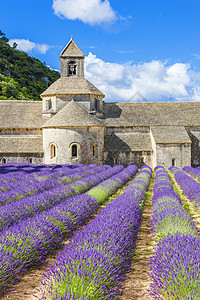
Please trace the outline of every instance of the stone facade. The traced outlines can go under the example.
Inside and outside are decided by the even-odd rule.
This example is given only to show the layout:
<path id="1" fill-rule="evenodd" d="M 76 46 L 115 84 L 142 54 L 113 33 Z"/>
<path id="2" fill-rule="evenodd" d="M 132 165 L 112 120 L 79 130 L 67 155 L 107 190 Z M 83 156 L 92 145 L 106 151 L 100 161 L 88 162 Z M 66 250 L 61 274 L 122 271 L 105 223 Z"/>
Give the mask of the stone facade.
<path id="1" fill-rule="evenodd" d="M 62 164 L 66 163 L 75 164 L 79 163 L 88 164 L 92 163 L 103 164 L 103 147 L 104 149 L 103 140 L 104 132 L 103 128 L 93 127 L 77 127 L 75 128 L 71 127 L 66 128 L 56 128 L 54 129 L 50 128 L 46 128 L 43 130 L 44 148 L 44 159 L 45 163 L 49 164 L 53 163 Z M 51 146 L 52 142 L 56 147 L 56 153 L 55 157 L 51 158 Z M 77 145 L 77 156 L 73 157 L 72 154 L 72 145 Z M 93 154 L 93 144 L 97 147 L 95 156 Z"/>
<path id="2" fill-rule="evenodd" d="M 92 163 L 113 165 L 120 164 L 126 166 L 134 163 L 139 167 L 146 164 L 152 167 L 161 165 L 167 168 L 172 165 L 180 167 L 188 165 L 196 166 L 200 165 L 200 102 L 135 102 L 107 103 L 103 102 L 104 94 L 91 83 L 84 78 L 84 54 L 75 43 L 72 38 L 60 55 L 61 71 L 61 77 L 44 91 L 41 96 L 43 102 L 0 100 L 0 162 L 27 162 L 52 164 L 77 163 L 88 164 Z"/>

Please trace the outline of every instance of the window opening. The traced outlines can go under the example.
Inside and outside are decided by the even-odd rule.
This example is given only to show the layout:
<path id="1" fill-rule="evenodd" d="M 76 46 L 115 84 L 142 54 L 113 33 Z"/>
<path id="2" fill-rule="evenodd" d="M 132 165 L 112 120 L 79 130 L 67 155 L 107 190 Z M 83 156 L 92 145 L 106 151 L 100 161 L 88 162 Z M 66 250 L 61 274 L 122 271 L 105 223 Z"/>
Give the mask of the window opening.
<path id="1" fill-rule="evenodd" d="M 72 145 L 71 152 L 72 158 L 76 158 L 77 156 L 77 145 Z"/>
<path id="2" fill-rule="evenodd" d="M 143 164 L 144 162 L 144 157 L 140 157 L 140 163 Z"/>
<path id="3" fill-rule="evenodd" d="M 69 74 L 70 76 L 75 75 L 76 75 L 76 62 L 74 61 L 70 61 L 69 64 Z"/>
<path id="4" fill-rule="evenodd" d="M 56 155 L 56 148 L 54 144 L 52 144 L 51 147 L 51 159 L 55 157 Z"/>
<path id="5" fill-rule="evenodd" d="M 94 144 L 93 147 L 93 156 L 96 157 L 97 157 L 97 144 Z"/>
<path id="6" fill-rule="evenodd" d="M 94 104 L 96 111 L 98 108 L 98 101 L 95 97 L 95 106 Z"/>
<path id="7" fill-rule="evenodd" d="M 50 110 L 52 107 L 52 103 L 51 99 L 47 99 L 49 100 L 46 100 L 46 110 Z"/>
<path id="8" fill-rule="evenodd" d="M 49 111 L 52 107 L 52 102 L 50 98 L 49 101 Z"/>
<path id="9" fill-rule="evenodd" d="M 2 164 L 5 164 L 6 162 L 6 158 L 2 158 Z"/>
<path id="10" fill-rule="evenodd" d="M 32 158 L 30 156 L 28 159 L 28 163 L 32 163 Z"/>
<path id="11" fill-rule="evenodd" d="M 175 166 L 175 158 L 172 158 L 172 166 Z"/>
<path id="12" fill-rule="evenodd" d="M 119 162 L 118 158 L 114 158 L 114 163 L 115 165 L 119 163 Z"/>

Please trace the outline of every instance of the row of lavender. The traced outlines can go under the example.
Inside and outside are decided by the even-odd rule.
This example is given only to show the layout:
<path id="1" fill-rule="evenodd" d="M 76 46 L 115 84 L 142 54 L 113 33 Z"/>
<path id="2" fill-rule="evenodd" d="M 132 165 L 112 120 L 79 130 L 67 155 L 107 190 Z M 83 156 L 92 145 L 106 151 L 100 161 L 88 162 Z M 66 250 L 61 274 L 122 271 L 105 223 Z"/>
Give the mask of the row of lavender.
<path id="1" fill-rule="evenodd" d="M 156 299 L 199 299 L 200 291 L 200 239 L 196 228 L 190 216 L 183 208 L 180 197 L 174 192 L 170 177 L 169 176 L 163 167 L 156 167 L 155 171 L 156 175 L 155 180 L 154 193 L 152 201 L 152 228 L 157 242 L 157 246 L 154 254 L 150 260 L 151 278 L 152 278 L 151 289 L 151 295 Z"/>
<path id="2" fill-rule="evenodd" d="M 50 267 L 45 279 L 42 299 L 99 299 L 118 299 L 120 293 L 121 284 L 125 274 L 129 270 L 134 251 L 135 243 L 138 231 L 141 221 L 141 210 L 140 206 L 144 200 L 145 196 L 145 192 L 148 188 L 151 176 L 151 171 L 149 167 L 144 167 L 133 181 L 125 188 L 124 193 L 106 205 L 99 215 L 70 241 L 70 243 L 59 256 L 55 265 Z M 101 201 L 102 201 L 98 191 L 91 194 Z"/>
<path id="3" fill-rule="evenodd" d="M 200 179 L 200 169 L 198 168 L 194 168 L 190 166 L 185 166 L 182 170 L 191 176 L 196 180 L 199 181 Z"/>
<path id="4" fill-rule="evenodd" d="M 29 186 L 29 193 L 33 193 L 32 192 L 30 184 L 34 184 L 36 184 L 41 181 L 43 181 L 47 182 L 47 180 L 57 179 L 63 176 L 73 174 L 73 173 L 78 171 L 79 170 L 87 170 L 87 169 L 92 167 L 96 167 L 98 165 L 90 165 L 86 166 L 82 165 L 76 165 L 72 167 L 74 168 L 68 166 L 64 166 L 57 168 L 52 169 L 48 168 L 42 171 L 39 171 L 34 173 L 28 174 L 25 172 L 20 171 L 19 173 L 9 173 L 3 176 L 4 177 L 0 176 L 0 193 L 5 192 L 7 192 L 11 190 L 19 188 Z M 33 189 L 36 187 L 33 185 Z"/>
<path id="5" fill-rule="evenodd" d="M 18 202 L 12 202 L 1 207 L 0 214 L 0 231 L 6 227 L 8 227 L 12 225 L 20 220 L 26 219 L 28 217 L 33 217 L 37 213 L 47 210 L 64 200 L 68 198 L 85 192 L 101 182 L 118 173 L 123 170 L 123 166 L 115 166 L 112 168 L 106 168 L 108 167 L 103 165 L 98 167 L 87 170 L 89 171 L 82 172 L 82 176 L 80 176 L 81 179 L 75 181 L 65 185 L 60 185 L 56 187 L 33 196 L 28 197 L 17 201 Z"/>
<path id="6" fill-rule="evenodd" d="M 184 171 L 180 170 L 178 167 L 173 166 L 169 168 L 170 172 L 173 173 L 175 179 L 177 183 L 180 187 L 183 192 L 183 193 L 190 201 L 194 203 L 195 206 L 198 210 L 200 207 L 200 184 L 197 182 L 184 172 L 185 171 L 188 172 L 189 168 L 191 171 L 191 167 L 187 167 L 183 168 Z M 194 174 L 195 170 L 193 173 Z"/>
<path id="7" fill-rule="evenodd" d="M 70 166 L 70 165 L 63 164 L 65 165 L 32 165 L 25 163 L 24 164 L 14 163 L 11 164 L 7 163 L 8 164 L 4 164 L 0 165 L 0 183 L 4 180 L 8 180 L 15 181 L 20 180 L 23 176 L 27 177 L 36 174 L 36 176 L 40 174 L 44 175 L 50 171 L 53 173 L 64 168 L 70 168 L 72 169 L 81 166 L 80 164 Z"/>
<path id="8" fill-rule="evenodd" d="M 64 173 L 60 174 L 53 174 L 57 176 L 52 178 L 50 174 L 49 178 L 39 182 L 38 183 L 37 178 L 35 182 L 31 182 L 19 180 L 18 182 L 19 186 L 16 188 L 12 189 L 9 191 L 0 193 L 0 206 L 9 203 L 20 200 L 33 195 L 39 194 L 43 192 L 54 188 L 55 187 L 59 186 L 61 184 L 66 184 L 80 179 L 99 171 L 99 170 L 109 168 L 107 165 L 98 167 L 95 165 L 96 166 L 92 166 L 88 165 L 90 166 L 82 166 L 82 167 L 71 170 L 67 169 L 68 170 L 64 169 Z"/>
<path id="9" fill-rule="evenodd" d="M 27 218 L 8 228 L 3 230 L 0 236 L 0 291 L 4 292 L 9 283 L 15 281 L 23 271 L 24 271 L 29 267 L 43 262 L 47 255 L 53 252 L 62 245 L 63 239 L 68 237 L 73 234 L 73 232 L 87 221 L 96 212 L 100 205 L 94 198 L 89 195 L 83 194 L 72 198 L 65 198 L 60 199 L 60 203 L 45 212 L 37 213 L 31 218 Z M 111 189 L 113 193 L 120 187 L 121 187 L 137 173 L 137 166 L 130 166 L 125 170 L 120 166 L 115 166 L 117 167 L 110 168 L 98 174 L 89 176 L 77 185 L 84 190 L 104 180 L 114 174 L 108 181 L 111 186 L 115 185 L 115 190 Z M 110 195 L 109 190 L 107 195 L 105 195 L 104 201 Z M 118 184 L 114 185 L 116 181 Z"/>

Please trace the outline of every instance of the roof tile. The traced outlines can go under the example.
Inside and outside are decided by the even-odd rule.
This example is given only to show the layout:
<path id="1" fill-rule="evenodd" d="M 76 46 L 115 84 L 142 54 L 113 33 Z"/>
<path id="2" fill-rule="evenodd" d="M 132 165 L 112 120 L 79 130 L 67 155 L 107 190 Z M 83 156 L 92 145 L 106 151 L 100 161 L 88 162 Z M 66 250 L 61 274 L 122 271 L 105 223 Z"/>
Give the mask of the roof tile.
<path id="1" fill-rule="evenodd" d="M 68 104 L 67 104 L 55 115 L 42 126 L 43 128 L 56 127 L 73 127 L 92 126 L 104 126 L 104 124 L 100 120 L 93 116 L 88 113 L 89 112 L 72 99 Z"/>

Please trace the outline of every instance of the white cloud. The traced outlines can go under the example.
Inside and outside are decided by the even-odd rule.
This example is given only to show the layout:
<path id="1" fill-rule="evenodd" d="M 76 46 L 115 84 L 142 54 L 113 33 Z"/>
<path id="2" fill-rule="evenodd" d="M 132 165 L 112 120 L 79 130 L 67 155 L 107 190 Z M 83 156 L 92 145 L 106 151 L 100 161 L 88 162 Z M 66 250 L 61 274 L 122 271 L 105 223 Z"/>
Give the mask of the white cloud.
<path id="1" fill-rule="evenodd" d="M 45 54 L 50 47 L 49 45 L 45 44 L 40 44 L 32 42 L 28 39 L 10 39 L 9 41 L 9 45 L 12 46 L 13 46 L 13 43 L 15 43 L 17 44 L 17 48 L 16 49 L 26 52 L 30 52 L 34 50 L 43 54 Z"/>
<path id="2" fill-rule="evenodd" d="M 157 61 L 152 61 L 148 63 L 139 64 L 137 65 L 132 63 L 120 64 L 106 62 L 98 58 L 90 52 L 85 61 L 85 72 L 86 78 L 95 84 L 106 96 L 105 100 L 110 101 L 141 101 L 145 99 L 151 101 L 172 101 L 170 100 L 187 101 L 189 100 L 194 101 L 200 101 L 200 72 L 196 72 L 192 70 L 189 64 L 180 63 L 176 63 L 172 65 L 168 65 L 167 62 Z"/>
<path id="3" fill-rule="evenodd" d="M 60 17 L 64 17 L 71 20 L 79 20 L 83 22 L 88 24 L 93 25 L 104 23 L 109 23 L 115 20 L 116 18 L 116 14 L 114 10 L 112 9 L 108 0 L 103 1 L 99 0 L 53 0 L 53 6 L 54 12 L 56 15 Z"/>

